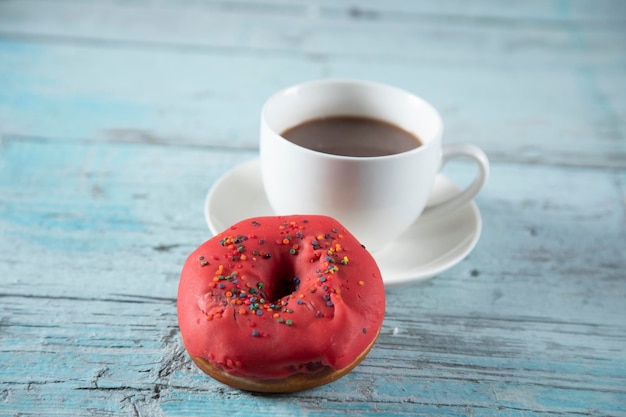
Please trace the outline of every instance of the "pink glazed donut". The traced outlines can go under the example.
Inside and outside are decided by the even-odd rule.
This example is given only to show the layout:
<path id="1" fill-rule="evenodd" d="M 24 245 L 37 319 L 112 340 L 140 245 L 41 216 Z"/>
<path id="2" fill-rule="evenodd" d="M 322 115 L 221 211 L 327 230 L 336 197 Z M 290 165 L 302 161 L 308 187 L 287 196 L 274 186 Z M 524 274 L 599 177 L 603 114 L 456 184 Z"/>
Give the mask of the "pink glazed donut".
<path id="1" fill-rule="evenodd" d="M 251 218 L 238 223 L 204 243 L 188 256 L 182 271 L 178 291 L 178 318 L 183 341 L 188 353 L 199 368 L 218 381 L 243 390 L 263 392 L 293 392 L 329 383 L 347 374 L 364 358 L 373 346 L 381 329 L 385 310 L 385 295 L 382 277 L 373 257 L 342 225 L 329 216 L 288 216 Z"/>

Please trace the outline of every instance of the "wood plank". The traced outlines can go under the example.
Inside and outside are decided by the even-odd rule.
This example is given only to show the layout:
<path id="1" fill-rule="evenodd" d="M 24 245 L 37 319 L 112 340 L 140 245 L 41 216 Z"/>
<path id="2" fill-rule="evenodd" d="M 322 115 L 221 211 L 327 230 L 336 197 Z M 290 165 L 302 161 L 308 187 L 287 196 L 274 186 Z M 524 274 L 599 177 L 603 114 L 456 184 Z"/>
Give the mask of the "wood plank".
<path id="1" fill-rule="evenodd" d="M 494 163 L 492 180 L 478 200 L 484 219 L 483 237 L 473 253 L 457 266 L 425 284 L 387 289 L 388 308 L 381 336 L 370 356 L 351 374 L 332 385 L 288 396 L 257 396 L 227 388 L 205 377 L 192 365 L 182 349 L 176 323 L 175 300 L 179 270 L 187 254 L 209 235 L 200 213 L 206 189 L 230 166 L 255 156 L 254 152 L 145 144 L 8 137 L 0 150 L 0 317 L 2 337 L 0 341 L 0 414 L 24 413 L 24 404 L 30 404 L 27 414 L 64 415 L 89 411 L 96 415 L 194 415 L 232 410 L 234 415 L 352 414 L 371 415 L 390 413 L 401 415 L 497 414 L 502 416 L 577 414 L 621 415 L 626 403 L 625 303 L 626 233 L 624 227 L 626 176 L 624 170 L 538 166 L 531 170 L 517 163 Z M 450 175 L 467 176 L 472 168 L 460 165 Z M 578 186 L 585 190 L 584 194 L 570 192 Z"/>
<path id="2" fill-rule="evenodd" d="M 533 60 L 545 61 L 553 65 L 568 65 L 590 54 L 595 59 L 620 56 L 626 41 L 624 5 L 620 2 L 596 2 L 593 8 L 574 7 L 577 3 L 570 2 L 542 11 L 538 4 L 514 10 L 500 7 L 494 2 L 473 3 L 469 6 L 449 3 L 449 9 L 431 3 L 417 2 L 403 3 L 399 9 L 385 2 L 385 8 L 359 9 L 347 3 L 322 4 L 272 3 L 199 3 L 195 2 L 157 3 L 148 8 L 141 3 L 128 3 L 121 7 L 117 2 L 86 3 L 82 2 L 17 1 L 11 0 L 0 3 L 0 32 L 9 37 L 48 41 L 134 44 L 138 46 L 168 46 L 178 49 L 227 49 L 232 52 L 305 54 L 321 56 L 337 56 L 345 59 L 380 58 L 396 60 L 440 58 L 482 59 L 495 53 L 525 59 L 528 53 L 536 50 L 545 52 L 533 56 Z M 552 8 L 550 18 L 543 15 Z M 563 52 L 554 60 L 556 51 Z"/>
<path id="3" fill-rule="evenodd" d="M 5 41 L 0 41 L 0 101 L 2 134 L 33 137 L 88 139 L 256 149 L 260 109 L 265 99 L 274 91 L 301 81 L 323 77 L 347 77 L 386 82 L 400 86 L 426 98 L 441 110 L 446 124 L 445 141 L 472 141 L 483 147 L 493 160 L 589 166 L 626 167 L 625 121 L 621 115 L 626 113 L 626 94 L 624 69 L 595 66 L 593 60 L 573 67 L 547 68 L 531 62 L 521 67 L 504 62 L 388 62 L 321 61 L 307 57 L 231 55 L 129 48 Z"/>
<path id="4" fill-rule="evenodd" d="M 304 80 L 323 77 L 354 77 L 391 83 L 418 93 L 438 105 L 446 120 L 448 141 L 471 140 L 484 147 L 494 160 L 577 165 L 623 167 L 626 160 L 624 119 L 619 115 L 626 114 L 625 55 L 621 53 L 626 47 L 626 25 L 619 24 L 623 2 L 602 1 L 590 8 L 586 2 L 530 2 L 517 12 L 522 18 L 490 2 L 444 8 L 430 3 L 394 2 L 382 9 L 371 2 L 363 5 L 389 14 L 379 18 L 351 16 L 352 5 L 322 2 L 311 5 L 323 12 L 312 13 L 304 3 L 268 2 L 154 4 L 149 9 L 143 4 L 52 2 L 7 2 L 0 3 L 0 33 L 5 34 L 0 50 L 0 108 L 6 109 L 1 125 L 5 134 L 32 136 L 113 140 L 256 148 L 259 109 L 267 96 L 277 89 Z M 561 145 L 571 137 L 577 137 L 575 147 Z M 24 91 L 22 85 L 38 86 Z"/>

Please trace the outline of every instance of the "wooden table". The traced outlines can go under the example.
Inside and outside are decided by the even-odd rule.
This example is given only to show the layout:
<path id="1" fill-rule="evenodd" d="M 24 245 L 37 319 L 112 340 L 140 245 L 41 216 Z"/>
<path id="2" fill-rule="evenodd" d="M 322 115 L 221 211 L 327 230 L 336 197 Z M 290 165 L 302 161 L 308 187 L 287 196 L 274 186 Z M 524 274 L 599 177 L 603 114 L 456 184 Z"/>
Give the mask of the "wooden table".
<path id="1" fill-rule="evenodd" d="M 366 415 L 625 416 L 626 404 L 626 4 L 622 1 L 443 2 L 314 0 L 178 1 L 81 1 L 4 0 L 0 10 L 0 416 L 128 415 L 132 416 L 225 415 L 309 416 Z M 441 110 L 446 126 L 444 142 L 472 141 L 490 156 L 492 173 L 489 184 L 476 200 L 483 219 L 482 238 L 468 258 L 428 282 L 387 289 L 388 306 L 381 336 L 367 359 L 346 377 L 330 385 L 291 395 L 268 396 L 241 392 L 212 381 L 192 365 L 181 344 L 175 308 L 179 271 L 187 254 L 211 235 L 202 216 L 205 193 L 229 168 L 257 157 L 259 113 L 263 101 L 276 90 L 302 81 L 327 77 L 364 79 L 394 84 L 426 98 Z M 473 173 L 473 166 L 457 163 L 444 172 L 460 184 Z"/>

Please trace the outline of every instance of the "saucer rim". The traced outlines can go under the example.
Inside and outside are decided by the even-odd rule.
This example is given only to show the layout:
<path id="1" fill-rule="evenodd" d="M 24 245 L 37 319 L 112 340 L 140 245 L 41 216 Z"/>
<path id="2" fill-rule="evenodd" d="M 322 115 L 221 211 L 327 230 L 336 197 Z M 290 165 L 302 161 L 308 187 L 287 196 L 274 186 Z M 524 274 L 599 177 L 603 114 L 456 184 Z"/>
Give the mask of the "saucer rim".
<path id="1" fill-rule="evenodd" d="M 474 224 L 471 239 L 467 242 L 457 246 L 453 250 L 464 247 L 459 253 L 444 261 L 441 264 L 431 268 L 426 267 L 429 263 L 437 262 L 437 257 L 419 267 L 425 269 L 417 274 L 395 274 L 391 277 L 385 275 L 384 271 L 380 271 L 383 277 L 384 285 L 387 287 L 395 286 L 426 281 L 434 277 L 455 266 L 468 256 L 478 243 L 482 233 L 482 219 L 480 211 L 473 199 L 462 207 L 454 211 L 459 211 L 469 206 L 471 210 L 472 221 Z M 206 223 L 213 236 L 221 232 L 223 230 L 218 230 L 213 220 L 209 209 L 212 201 L 223 183 L 230 179 L 234 174 L 247 168 L 254 169 L 253 165 L 260 165 L 260 160 L 258 157 L 237 164 L 223 174 L 209 189 L 204 200 L 203 210 Z M 458 186 L 443 174 L 437 174 L 438 179 L 446 182 L 455 189 L 460 190 Z M 447 251 L 438 257 L 446 256 L 449 251 Z M 376 253 L 371 254 L 376 260 Z M 414 224 L 420 222 L 419 218 Z"/>

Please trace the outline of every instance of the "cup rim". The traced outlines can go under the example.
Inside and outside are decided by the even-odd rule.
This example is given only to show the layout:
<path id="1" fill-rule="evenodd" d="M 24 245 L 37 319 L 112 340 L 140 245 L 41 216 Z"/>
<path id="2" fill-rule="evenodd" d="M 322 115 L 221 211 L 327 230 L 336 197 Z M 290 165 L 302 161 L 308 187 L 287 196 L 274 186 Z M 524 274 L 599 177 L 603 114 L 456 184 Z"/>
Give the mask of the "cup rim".
<path id="1" fill-rule="evenodd" d="M 351 160 L 355 161 L 360 160 L 376 160 L 393 159 L 418 153 L 426 152 L 427 149 L 432 147 L 434 142 L 441 142 L 443 131 L 443 120 L 438 110 L 425 99 L 409 91 L 396 86 L 380 82 L 345 78 L 330 78 L 328 79 L 320 79 L 307 81 L 292 85 L 276 92 L 266 99 L 261 110 L 261 121 L 269 130 L 283 142 L 306 152 L 332 159 Z M 322 152 L 308 148 L 290 141 L 270 126 L 266 119 L 266 112 L 271 103 L 281 97 L 298 88 L 309 87 L 322 84 L 329 85 L 335 84 L 363 86 L 369 88 L 383 88 L 393 90 L 398 93 L 406 95 L 420 102 L 433 114 L 437 122 L 437 127 L 432 139 L 426 142 L 415 148 L 405 151 L 387 155 L 369 156 L 360 156 L 340 155 Z M 386 121 L 380 118 L 377 120 Z"/>

